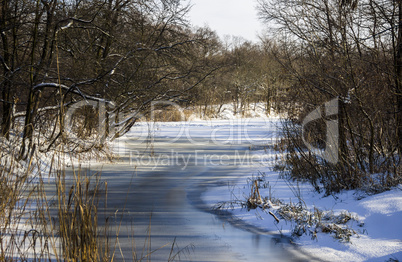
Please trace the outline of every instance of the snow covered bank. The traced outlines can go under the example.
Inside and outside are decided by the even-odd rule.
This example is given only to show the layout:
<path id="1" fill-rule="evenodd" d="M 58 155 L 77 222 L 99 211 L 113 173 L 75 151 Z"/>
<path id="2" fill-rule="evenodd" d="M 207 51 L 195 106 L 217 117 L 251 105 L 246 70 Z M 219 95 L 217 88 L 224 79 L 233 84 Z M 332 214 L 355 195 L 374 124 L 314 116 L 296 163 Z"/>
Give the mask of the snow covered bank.
<path id="1" fill-rule="evenodd" d="M 265 209 L 259 208 L 249 210 L 244 206 L 238 205 L 228 206 L 227 210 L 235 217 L 244 221 L 249 224 L 261 229 L 271 231 L 288 236 L 293 236 L 294 241 L 303 252 L 324 261 L 402 261 L 402 187 L 378 194 L 370 196 L 358 191 L 347 191 L 337 195 L 325 197 L 315 192 L 312 185 L 288 181 L 280 177 L 279 173 L 274 171 L 275 157 L 279 153 L 271 149 L 266 149 L 252 152 L 272 162 L 264 161 L 268 165 L 262 166 L 256 166 L 250 169 L 249 179 L 240 178 L 235 185 L 210 188 L 203 196 L 203 200 L 213 208 L 217 203 L 242 201 L 246 202 L 248 197 L 252 194 L 252 178 L 259 180 L 262 185 L 259 190 L 261 197 L 272 200 L 272 206 Z M 274 213 L 279 207 L 274 200 L 279 200 L 286 205 L 300 203 L 308 211 L 311 219 L 320 219 L 321 226 L 325 219 L 316 217 L 320 215 L 330 217 L 335 217 L 344 214 L 349 216 L 345 224 L 336 226 L 347 228 L 356 233 L 352 235 L 348 241 L 342 241 L 333 233 L 323 233 L 322 228 L 318 228 L 314 225 L 302 229 L 306 232 L 299 232 L 300 237 L 295 235 L 296 222 L 284 219 L 277 215 L 279 223 L 270 212 Z"/>

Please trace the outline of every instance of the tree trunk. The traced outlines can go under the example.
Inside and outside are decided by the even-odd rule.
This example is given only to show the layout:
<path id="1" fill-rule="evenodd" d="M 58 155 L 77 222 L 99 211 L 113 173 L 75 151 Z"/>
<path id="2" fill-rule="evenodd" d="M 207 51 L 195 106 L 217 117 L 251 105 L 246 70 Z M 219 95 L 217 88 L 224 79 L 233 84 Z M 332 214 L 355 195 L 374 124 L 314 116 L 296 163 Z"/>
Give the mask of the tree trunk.
<path id="1" fill-rule="evenodd" d="M 12 118 L 13 104 L 11 100 L 10 99 L 10 81 L 6 80 L 5 81 L 2 90 L 3 108 L 3 112 L 1 126 L 1 136 L 7 139 L 9 139 L 9 135 L 12 123 Z"/>
<path id="2" fill-rule="evenodd" d="M 11 99 L 10 91 L 11 93 L 10 66 L 11 55 L 10 54 L 8 38 L 5 32 L 4 32 L 8 26 L 6 17 L 9 12 L 8 7 L 8 1 L 3 0 L 0 7 L 1 9 L 0 15 L 1 15 L 0 19 L 1 23 L 0 26 L 1 36 L 3 48 L 3 75 L 2 94 L 3 104 L 2 109 L 3 109 L 1 125 L 1 135 L 7 139 L 9 139 L 9 135 L 11 127 L 12 121 L 12 112 L 13 103 Z"/>
<path id="3" fill-rule="evenodd" d="M 36 114 L 38 109 L 41 93 L 40 91 L 36 92 L 33 90 L 31 90 L 28 101 L 27 109 L 26 113 L 24 130 L 23 135 L 23 139 L 19 157 L 21 159 L 25 159 L 28 154 L 29 153 L 31 148 L 33 148 L 33 136 L 35 121 Z M 28 151 L 25 150 L 28 149 Z"/>
<path id="4" fill-rule="evenodd" d="M 38 0 L 36 6 L 34 26 L 32 34 L 32 45 L 30 67 L 29 78 L 30 76 L 30 87 L 28 101 L 26 109 L 25 123 L 23 135 L 23 139 L 19 157 L 21 159 L 25 158 L 33 147 L 33 135 L 35 127 L 35 120 L 38 109 L 42 91 L 34 89 L 39 73 L 48 62 L 52 60 L 52 54 L 50 46 L 55 36 L 52 32 L 53 17 L 54 17 L 57 0 L 52 1 L 44 4 L 42 8 L 41 4 L 42 2 Z M 46 24 L 43 36 L 39 33 L 41 18 L 44 13 L 46 13 Z M 39 62 L 36 62 L 38 54 L 37 48 L 42 42 L 43 46 L 40 48 L 41 52 Z M 28 152 L 25 152 L 27 148 L 27 142 L 29 142 L 28 147 Z"/>
<path id="5" fill-rule="evenodd" d="M 349 158 L 348 153 L 347 141 L 346 136 L 346 130 L 347 116 L 346 107 L 344 101 L 343 102 L 344 97 L 341 97 L 339 100 L 338 120 L 339 136 L 339 161 L 340 167 L 345 176 L 347 172 L 346 173 Z"/>
<path id="6" fill-rule="evenodd" d="M 24 128 L 22 142 L 20 151 L 19 155 L 19 159 L 25 159 L 29 152 L 32 145 L 34 126 L 34 120 L 36 111 L 35 106 L 37 102 L 37 95 L 36 90 L 33 89 L 35 81 L 36 81 L 38 66 L 35 69 L 35 55 L 36 49 L 38 42 L 38 30 L 40 22 L 40 1 L 37 1 L 36 5 L 35 18 L 34 26 L 32 34 L 32 48 L 30 56 L 31 56 L 29 77 L 30 79 L 30 85 L 28 101 L 26 109 L 25 123 Z M 27 146 L 27 142 L 29 142 L 28 147 L 28 152 L 26 152 Z"/>
<path id="7" fill-rule="evenodd" d="M 402 155 L 402 82 L 401 84 L 402 78 L 402 30 L 401 26 L 402 22 L 402 0 L 398 0 L 398 7 L 399 11 L 398 22 L 399 25 L 398 30 L 397 44 L 396 57 L 395 65 L 396 77 L 396 113 L 397 137 L 397 141 L 399 154 Z"/>

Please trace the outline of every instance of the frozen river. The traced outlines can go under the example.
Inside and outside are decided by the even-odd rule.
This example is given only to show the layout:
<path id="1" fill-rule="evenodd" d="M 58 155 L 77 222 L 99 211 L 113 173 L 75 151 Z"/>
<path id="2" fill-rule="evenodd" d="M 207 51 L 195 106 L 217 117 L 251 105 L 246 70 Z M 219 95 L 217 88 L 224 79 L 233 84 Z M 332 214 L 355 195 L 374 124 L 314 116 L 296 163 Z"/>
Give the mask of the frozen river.
<path id="1" fill-rule="evenodd" d="M 151 251 L 155 251 L 142 261 L 167 261 L 177 253 L 176 260 L 187 261 L 302 261 L 295 257 L 297 250 L 280 236 L 257 230 L 238 221 L 234 221 L 224 213 L 217 214 L 205 206 L 201 200 L 202 193 L 210 187 L 226 184 L 229 191 L 231 184 L 238 179 L 245 179 L 258 170 L 259 160 L 255 159 L 248 149 L 259 143 L 270 143 L 275 122 L 259 121 L 251 123 L 215 123 L 215 125 L 198 125 L 188 126 L 189 130 L 177 135 L 182 128 L 175 126 L 155 127 L 159 130 L 144 140 L 138 139 L 140 130 L 133 129 L 120 143 L 121 158 L 113 164 L 91 165 L 91 171 L 101 171 L 103 180 L 108 182 L 107 208 L 101 208 L 100 212 L 109 218 L 111 236 L 118 232 L 118 241 L 115 251 L 117 260 L 132 261 L 133 255 L 139 259 L 145 256 Z"/>

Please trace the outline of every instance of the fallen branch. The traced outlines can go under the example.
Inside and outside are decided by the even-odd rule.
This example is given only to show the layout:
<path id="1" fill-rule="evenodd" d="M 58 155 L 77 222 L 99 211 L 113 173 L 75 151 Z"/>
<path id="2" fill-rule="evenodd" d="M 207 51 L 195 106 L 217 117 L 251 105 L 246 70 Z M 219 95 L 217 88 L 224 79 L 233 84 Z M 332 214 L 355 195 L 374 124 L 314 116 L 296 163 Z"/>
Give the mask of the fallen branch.
<path id="1" fill-rule="evenodd" d="M 279 218 L 273 213 L 270 211 L 269 210 L 269 214 L 274 217 L 274 218 L 277 222 L 278 224 L 280 222 Z"/>

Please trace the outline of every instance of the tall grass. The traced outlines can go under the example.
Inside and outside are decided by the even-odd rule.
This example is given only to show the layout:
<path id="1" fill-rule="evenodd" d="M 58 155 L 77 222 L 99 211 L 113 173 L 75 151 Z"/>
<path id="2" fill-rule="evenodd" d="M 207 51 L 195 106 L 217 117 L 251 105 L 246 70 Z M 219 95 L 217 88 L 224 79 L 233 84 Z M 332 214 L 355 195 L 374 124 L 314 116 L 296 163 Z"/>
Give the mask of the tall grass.
<path id="1" fill-rule="evenodd" d="M 43 171 L 43 163 L 39 155 L 34 154 L 25 162 L 15 160 L 13 148 L 9 147 L 1 153 L 0 166 L 0 261 L 25 261 L 29 260 L 40 261 L 46 260 L 59 261 L 109 261 L 110 255 L 107 241 L 108 237 L 107 229 L 99 227 L 98 218 L 99 198 L 107 195 L 106 183 L 100 184 L 99 175 L 90 177 L 79 169 L 73 171 L 73 176 L 66 179 L 66 173 L 61 160 L 57 153 L 51 158 L 49 167 Z"/>
<path id="2" fill-rule="evenodd" d="M 61 243 L 61 247 L 63 254 L 63 258 L 67 261 L 109 261 L 109 248 L 106 243 L 100 240 L 108 237 L 101 234 L 106 231 L 101 230 L 98 226 L 98 214 L 100 191 L 103 195 L 108 193 L 106 188 L 101 189 L 98 175 L 94 181 L 79 169 L 78 171 L 73 171 L 72 185 L 66 186 L 65 174 L 64 170 L 58 171 L 56 179 L 57 195 L 58 233 Z"/>
<path id="3" fill-rule="evenodd" d="M 64 162 L 65 158 L 62 154 L 54 152 L 52 157 L 46 159 L 47 167 L 43 161 L 44 156 L 36 153 L 31 155 L 29 161 L 23 162 L 15 160 L 13 152 L 1 153 L 0 164 L 0 261 L 66 261 L 70 262 L 87 261 L 115 261 L 120 249 L 119 233 L 122 221 L 117 222 L 117 232 L 112 232 L 107 214 L 100 216 L 103 207 L 107 211 L 107 181 L 102 182 L 100 173 L 87 172 L 81 167 L 76 168 L 72 167 L 67 173 Z M 149 235 L 144 243 L 143 249 L 139 252 L 133 247 L 131 258 L 125 258 L 131 261 L 151 261 L 151 255 L 155 252 L 170 245 L 169 243 L 160 247 L 151 249 L 151 216 L 148 231 Z M 169 261 L 178 260 L 181 254 L 190 252 L 191 246 L 179 249 L 174 239 L 171 251 L 165 260 Z M 136 242 L 134 233 L 131 237 L 131 242 Z"/>
<path id="4" fill-rule="evenodd" d="M 29 185 L 29 171 L 33 165 L 30 160 L 23 169 L 14 158 L 10 157 L 14 152 L 11 148 L 3 145 L 0 160 L 0 252 L 0 261 L 10 261 L 18 258 L 25 259 L 30 251 L 37 237 L 37 231 L 29 227 L 26 222 L 28 218 L 24 215 L 30 212 L 30 205 L 29 200 L 35 191 Z"/>

